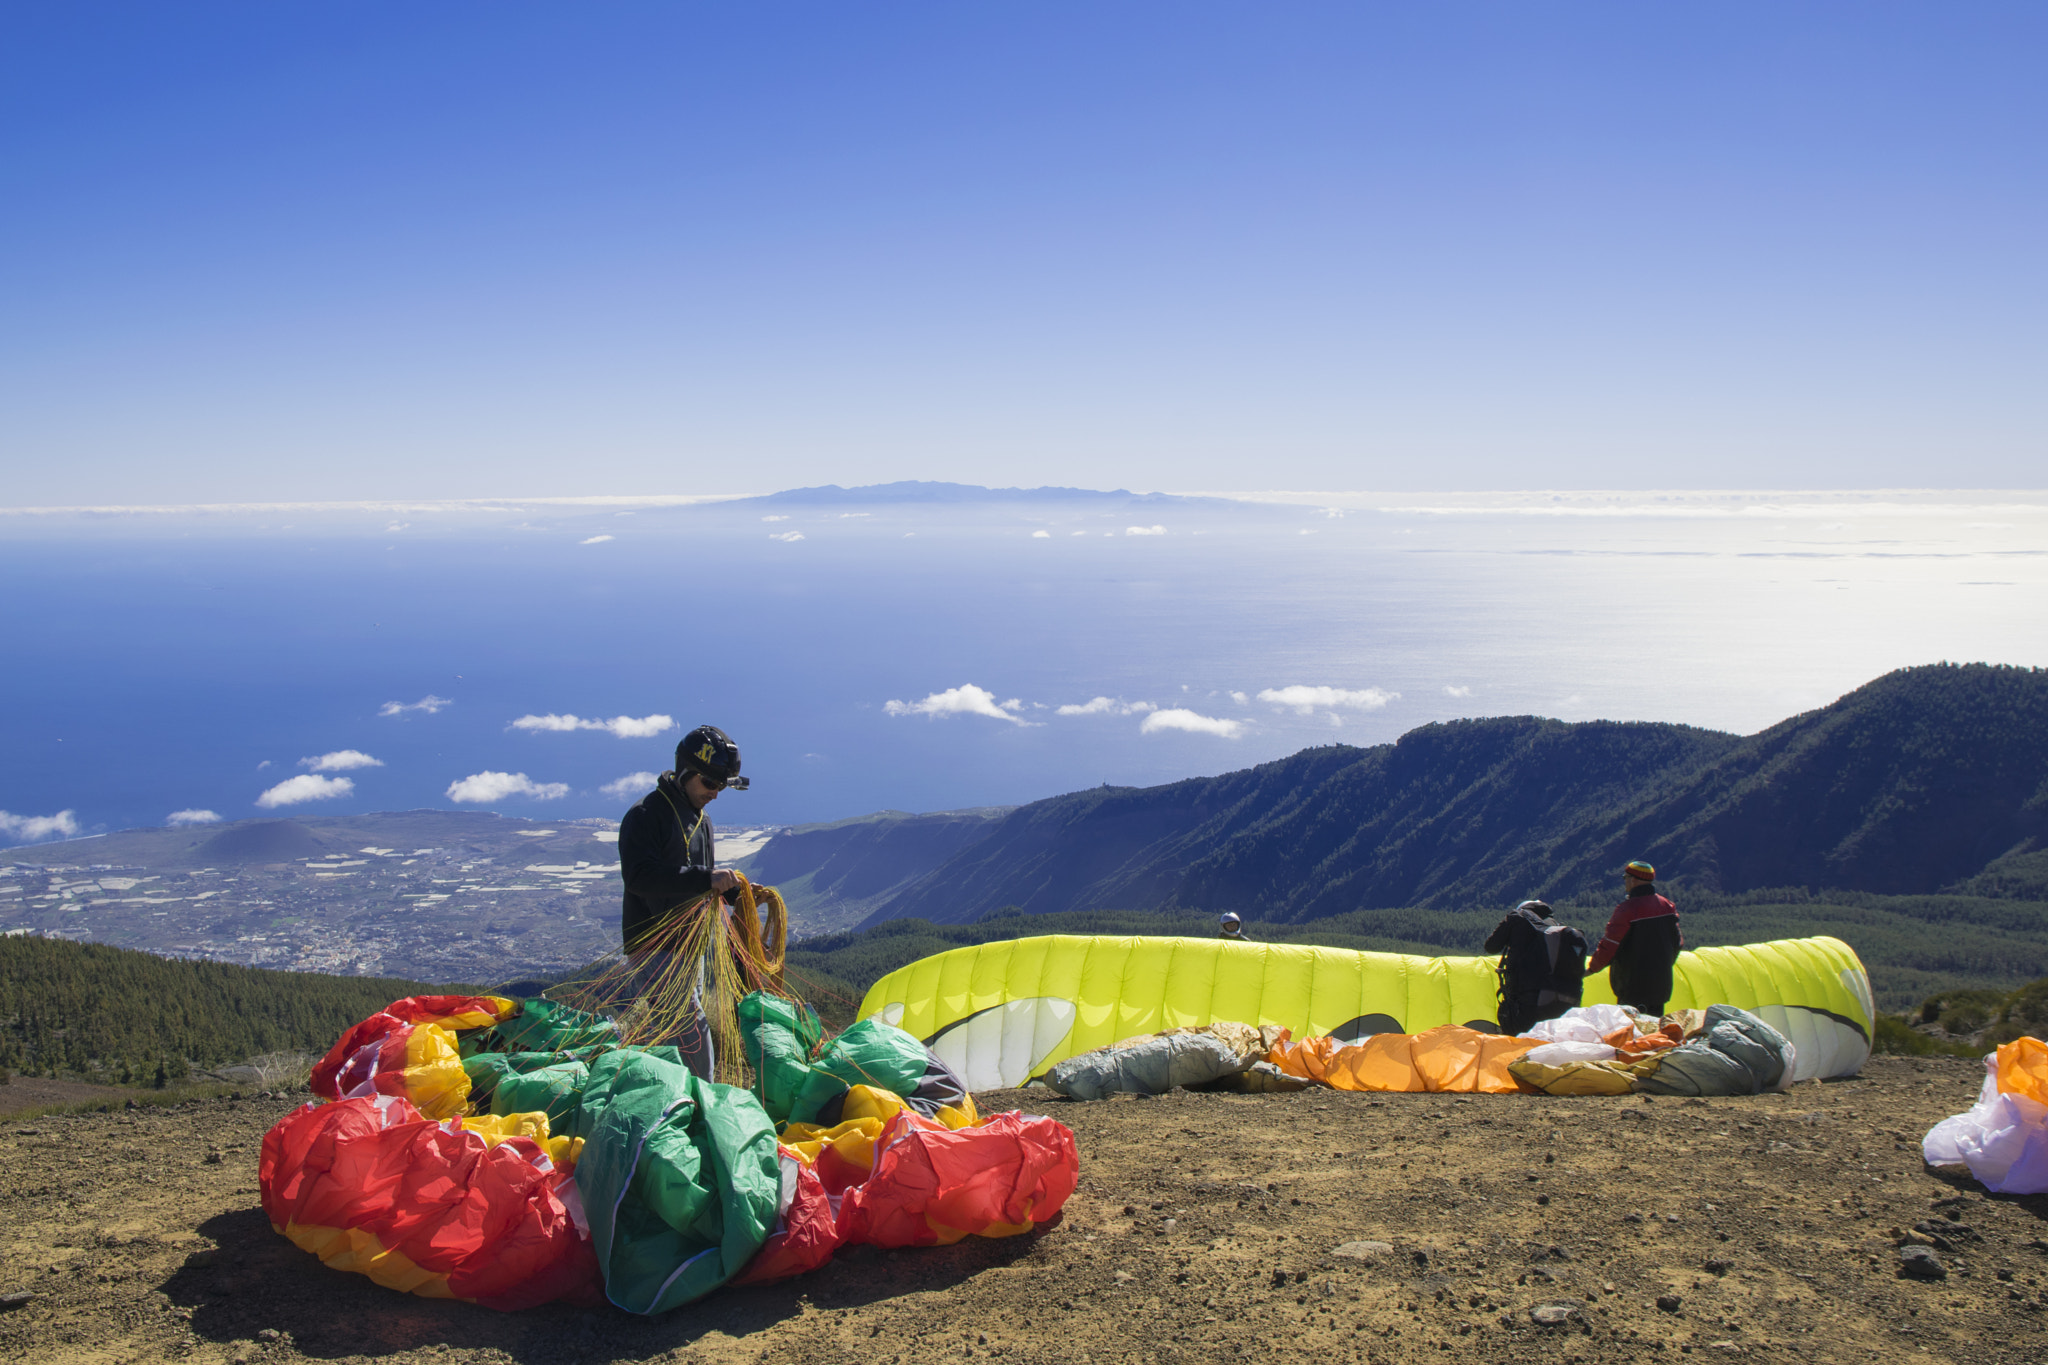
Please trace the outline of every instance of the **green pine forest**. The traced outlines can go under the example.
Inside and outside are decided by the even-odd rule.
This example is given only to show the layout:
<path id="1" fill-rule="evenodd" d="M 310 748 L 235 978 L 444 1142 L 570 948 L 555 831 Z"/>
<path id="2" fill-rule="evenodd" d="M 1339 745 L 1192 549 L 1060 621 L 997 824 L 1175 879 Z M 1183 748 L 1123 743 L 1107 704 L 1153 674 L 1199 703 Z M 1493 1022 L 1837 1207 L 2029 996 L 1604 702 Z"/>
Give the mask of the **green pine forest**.
<path id="1" fill-rule="evenodd" d="M 21 935 L 0 937 L 0 1077 L 15 1073 L 145 1084 L 182 1080 L 194 1069 L 240 1063 L 249 1057 L 282 1052 L 324 1053 L 347 1027 L 396 999 L 437 989 L 418 982 L 279 971 L 211 962 L 167 959 L 139 951 Z"/>

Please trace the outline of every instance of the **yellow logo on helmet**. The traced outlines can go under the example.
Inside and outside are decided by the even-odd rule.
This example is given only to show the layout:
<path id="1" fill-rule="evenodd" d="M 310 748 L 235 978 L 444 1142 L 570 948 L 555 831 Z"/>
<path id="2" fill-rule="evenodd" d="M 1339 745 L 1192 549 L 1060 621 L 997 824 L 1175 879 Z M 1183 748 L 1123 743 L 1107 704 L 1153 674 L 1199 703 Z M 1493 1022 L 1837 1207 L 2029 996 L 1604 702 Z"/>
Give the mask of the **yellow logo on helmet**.
<path id="1" fill-rule="evenodd" d="M 696 755 L 700 762 L 708 764 L 714 760 L 714 744 L 708 740 Z"/>

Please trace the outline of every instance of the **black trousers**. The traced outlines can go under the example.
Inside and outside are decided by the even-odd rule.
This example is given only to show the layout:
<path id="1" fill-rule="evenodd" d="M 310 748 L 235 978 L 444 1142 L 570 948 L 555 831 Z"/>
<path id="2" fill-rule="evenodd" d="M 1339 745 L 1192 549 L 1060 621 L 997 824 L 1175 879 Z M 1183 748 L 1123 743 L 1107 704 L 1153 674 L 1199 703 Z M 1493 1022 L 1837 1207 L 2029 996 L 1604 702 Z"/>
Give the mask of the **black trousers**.
<path id="1" fill-rule="evenodd" d="M 1548 989 L 1532 993 L 1523 993 L 1501 1000 L 1498 1021 L 1503 1034 L 1518 1035 L 1544 1020 L 1557 1018 L 1580 1003 L 1580 998 Z"/>

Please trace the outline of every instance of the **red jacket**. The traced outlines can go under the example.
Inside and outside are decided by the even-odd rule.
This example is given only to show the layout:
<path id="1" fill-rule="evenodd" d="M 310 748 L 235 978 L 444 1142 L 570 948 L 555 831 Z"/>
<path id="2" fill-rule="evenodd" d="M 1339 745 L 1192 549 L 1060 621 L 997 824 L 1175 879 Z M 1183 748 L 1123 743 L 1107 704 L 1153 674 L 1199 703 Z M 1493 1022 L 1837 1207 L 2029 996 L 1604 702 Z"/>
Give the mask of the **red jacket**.
<path id="1" fill-rule="evenodd" d="M 1586 971 L 1589 975 L 1607 967 L 1634 923 L 1640 920 L 1669 916 L 1676 922 L 1678 911 L 1674 903 L 1651 888 L 1647 887 L 1625 897 L 1615 909 L 1592 958 L 1587 962 Z M 1678 939 L 1682 947 L 1682 933 Z"/>

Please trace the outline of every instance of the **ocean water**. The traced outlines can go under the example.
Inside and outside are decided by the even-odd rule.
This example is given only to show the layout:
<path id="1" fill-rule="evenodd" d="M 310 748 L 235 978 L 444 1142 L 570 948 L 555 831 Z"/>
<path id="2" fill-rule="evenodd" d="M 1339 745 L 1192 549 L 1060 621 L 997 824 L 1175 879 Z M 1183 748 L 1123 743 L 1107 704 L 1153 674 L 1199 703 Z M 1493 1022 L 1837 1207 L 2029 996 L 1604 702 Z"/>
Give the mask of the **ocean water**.
<path id="1" fill-rule="evenodd" d="M 455 805 L 455 793 L 500 795 L 471 806 L 551 819 L 615 815 L 633 799 L 605 786 L 667 765 L 681 729 L 715 722 L 740 742 L 753 790 L 723 796 L 713 814 L 727 824 L 797 823 L 869 812 L 1016 803 L 1099 783 L 1144 784 L 1241 767 L 1323 742 L 1377 743 L 1432 720 L 1498 714 L 1675 721 L 1750 733 L 1901 666 L 1947 659 L 2048 665 L 2048 494 L 1863 493 L 1266 495 L 1249 498 L 811 502 L 789 499 L 686 506 L 536 503 L 1 514 L 0 842 L 157 824 L 178 810 L 247 817 Z M 661 733 L 517 728 L 522 716 L 674 718 Z M 300 774 L 348 781 L 345 794 L 261 807 L 263 793 Z M 377 763 L 316 774 L 311 761 L 351 749 Z"/>

